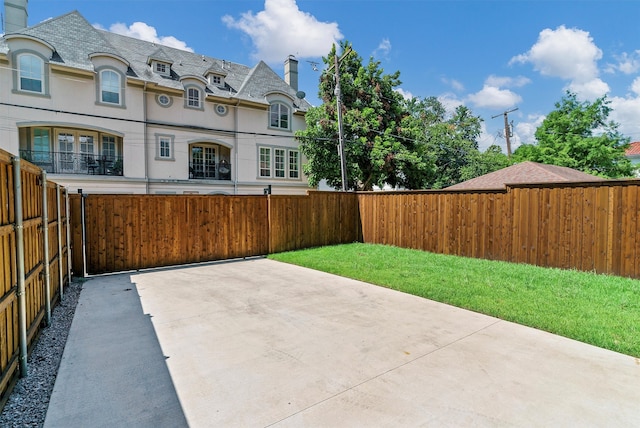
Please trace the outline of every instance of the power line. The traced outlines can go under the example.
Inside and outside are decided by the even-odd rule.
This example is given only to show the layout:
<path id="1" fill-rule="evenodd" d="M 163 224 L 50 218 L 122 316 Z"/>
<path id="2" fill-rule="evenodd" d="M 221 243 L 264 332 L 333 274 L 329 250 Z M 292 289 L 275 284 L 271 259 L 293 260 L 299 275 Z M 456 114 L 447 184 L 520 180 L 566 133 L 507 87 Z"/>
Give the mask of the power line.
<path id="1" fill-rule="evenodd" d="M 109 116 L 86 113 L 75 112 L 48 108 L 22 105 L 4 102 L 0 102 L 0 105 L 15 108 L 21 108 L 60 114 L 66 114 L 92 118 L 112 120 L 147 125 L 202 131 L 212 132 L 229 135 L 230 136 L 243 135 L 284 138 L 295 138 L 295 135 L 285 135 L 254 132 L 234 130 L 229 130 L 206 127 L 198 125 L 188 125 L 136 119 L 124 118 Z"/>

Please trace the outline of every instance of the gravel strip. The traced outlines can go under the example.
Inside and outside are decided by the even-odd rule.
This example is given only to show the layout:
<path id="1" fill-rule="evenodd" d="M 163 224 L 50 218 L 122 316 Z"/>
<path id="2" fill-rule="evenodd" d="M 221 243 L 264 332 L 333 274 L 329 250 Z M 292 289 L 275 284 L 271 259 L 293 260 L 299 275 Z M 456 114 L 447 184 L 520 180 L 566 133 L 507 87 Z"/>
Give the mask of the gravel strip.
<path id="1" fill-rule="evenodd" d="M 28 360 L 28 376 L 18 380 L 0 416 L 0 427 L 43 427 L 47 410 L 65 345 L 82 287 L 82 281 L 75 281 L 65 288 L 63 299 L 52 311 L 52 323 L 50 327 L 43 329 L 37 342 Z"/>

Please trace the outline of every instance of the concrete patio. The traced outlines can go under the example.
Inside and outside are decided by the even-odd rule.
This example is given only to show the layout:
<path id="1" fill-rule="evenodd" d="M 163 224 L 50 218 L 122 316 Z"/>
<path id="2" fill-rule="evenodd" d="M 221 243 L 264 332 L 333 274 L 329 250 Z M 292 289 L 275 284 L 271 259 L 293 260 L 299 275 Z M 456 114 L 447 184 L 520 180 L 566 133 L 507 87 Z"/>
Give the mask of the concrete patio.
<path id="1" fill-rule="evenodd" d="M 512 323 L 372 285 L 261 258 L 186 267 L 92 278 L 84 284 L 46 419 L 45 428 L 128 426 L 145 427 L 334 427 L 467 426 L 640 426 L 640 360 Z"/>

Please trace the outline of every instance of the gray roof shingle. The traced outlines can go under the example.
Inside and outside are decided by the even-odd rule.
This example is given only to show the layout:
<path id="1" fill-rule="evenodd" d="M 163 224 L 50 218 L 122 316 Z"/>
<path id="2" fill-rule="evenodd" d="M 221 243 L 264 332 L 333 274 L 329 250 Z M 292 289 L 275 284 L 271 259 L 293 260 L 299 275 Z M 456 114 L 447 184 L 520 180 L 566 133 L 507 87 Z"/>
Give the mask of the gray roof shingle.
<path id="1" fill-rule="evenodd" d="M 205 78 L 210 71 L 224 76 L 225 87 L 209 84 L 206 88 L 207 93 L 221 97 L 238 99 L 267 104 L 265 95 L 276 91 L 285 93 L 293 99 L 296 108 L 305 112 L 311 106 L 307 101 L 296 98 L 296 91 L 292 88 L 266 64 L 261 61 L 253 68 L 223 60 L 113 33 L 93 27 L 79 12 L 75 11 L 22 30 L 18 33 L 44 40 L 57 50 L 51 60 L 82 70 L 94 70 L 89 55 L 96 53 L 106 53 L 123 58 L 130 64 L 130 75 L 162 87 L 180 90 L 184 89 L 180 78 L 186 76 L 196 76 Z M 168 78 L 152 71 L 149 62 L 151 58 L 172 64 L 172 77 Z M 8 47 L 5 39 L 0 37 L 0 52 L 7 53 Z"/>

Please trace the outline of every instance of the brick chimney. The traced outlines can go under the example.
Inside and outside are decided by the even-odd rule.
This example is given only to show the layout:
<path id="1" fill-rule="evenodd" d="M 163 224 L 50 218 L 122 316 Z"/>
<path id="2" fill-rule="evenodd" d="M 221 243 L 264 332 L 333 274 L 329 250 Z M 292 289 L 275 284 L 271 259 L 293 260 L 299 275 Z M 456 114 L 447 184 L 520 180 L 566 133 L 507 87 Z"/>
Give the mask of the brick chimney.
<path id="1" fill-rule="evenodd" d="M 6 34 L 19 31 L 27 27 L 27 16 L 28 18 L 27 6 L 28 0 L 4 0 L 4 21 L 3 29 Z"/>
<path id="2" fill-rule="evenodd" d="M 290 86 L 296 91 L 298 91 L 298 60 L 293 55 L 289 55 L 289 57 L 285 60 L 284 67 L 284 79 L 286 83 Z"/>

